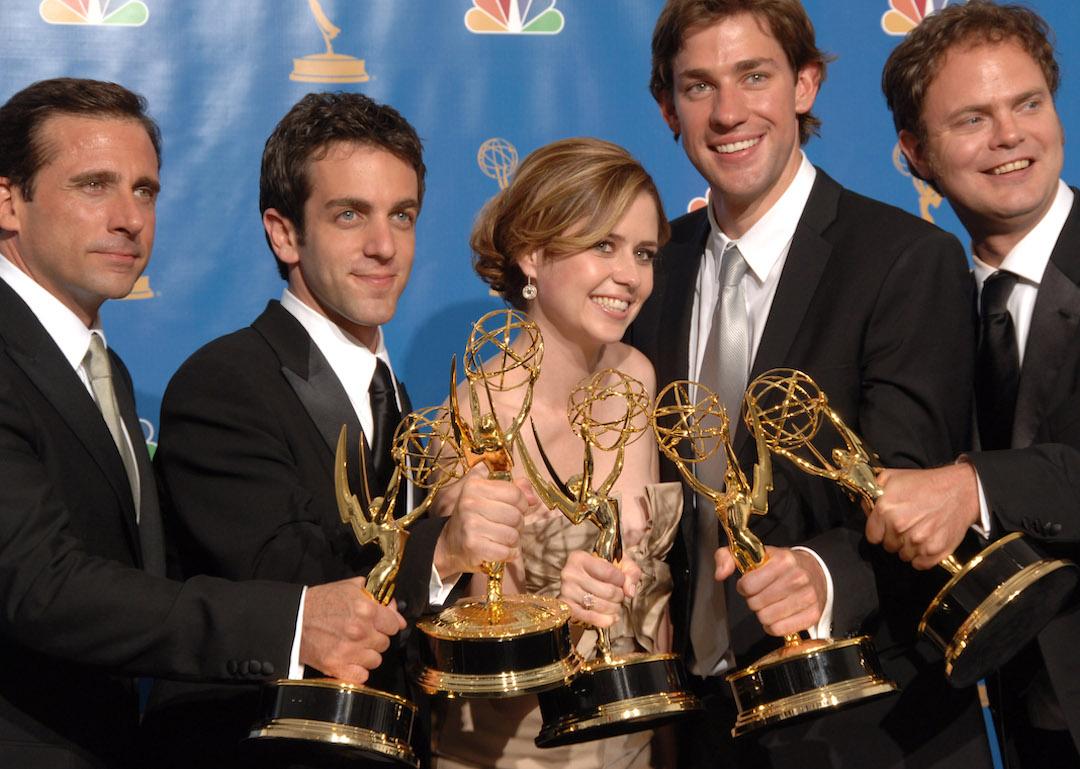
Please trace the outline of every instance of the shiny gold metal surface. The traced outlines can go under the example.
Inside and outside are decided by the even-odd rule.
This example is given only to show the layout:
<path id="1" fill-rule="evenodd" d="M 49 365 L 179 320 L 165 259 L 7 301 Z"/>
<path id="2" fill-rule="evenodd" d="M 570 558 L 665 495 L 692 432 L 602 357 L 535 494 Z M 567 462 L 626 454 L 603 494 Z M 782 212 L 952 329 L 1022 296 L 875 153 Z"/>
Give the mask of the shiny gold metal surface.
<path id="1" fill-rule="evenodd" d="M 384 735 L 367 729 L 320 721 L 284 718 L 269 723 L 255 730 L 250 737 L 256 739 L 282 739 L 311 741 L 358 749 L 364 752 L 378 754 L 418 768 L 421 763 L 408 742 L 390 739 Z"/>
<path id="2" fill-rule="evenodd" d="M 756 443 L 757 453 L 752 486 L 743 473 L 730 439 L 730 420 L 718 396 L 700 383 L 680 379 L 666 386 L 657 396 L 652 422 L 660 449 L 678 468 L 685 482 L 702 496 L 711 500 L 740 574 L 762 567 L 768 558 L 763 542 L 750 530 L 751 519 L 768 513 L 768 494 L 773 488 L 770 450 L 758 422 L 767 418 L 749 392 L 744 401 L 744 414 Z M 837 707 L 894 691 L 897 686 L 882 675 L 869 637 L 835 641 L 830 639 L 805 639 L 799 634 L 785 635 L 783 646 L 728 678 L 740 710 L 733 733 L 736 737 L 752 729 L 826 708 Z M 713 489 L 698 478 L 692 468 L 722 451 L 726 458 L 725 490 Z M 769 680 L 758 683 L 756 678 L 766 672 Z M 797 425 L 801 430 L 813 425 L 807 422 Z M 831 664 L 821 664 L 821 660 L 837 660 Z"/>
<path id="3" fill-rule="evenodd" d="M 610 494 L 623 468 L 625 448 L 649 430 L 650 398 L 642 383 L 614 369 L 602 369 L 578 385 L 569 395 L 568 418 L 572 431 L 583 440 L 583 472 L 566 484 L 561 480 L 544 451 L 534 424 L 533 434 L 548 475 L 541 473 L 521 439 L 516 442 L 522 465 L 538 495 L 548 508 L 560 511 L 574 525 L 588 522 L 598 530 L 592 554 L 610 563 L 618 563 L 623 557 L 619 501 Z M 700 702 L 686 689 L 680 660 L 673 654 L 613 654 L 608 628 L 597 628 L 596 658 L 585 663 L 565 691 L 550 692 L 540 697 L 544 722 L 536 744 L 543 748 L 650 728 L 657 722 L 700 709 Z M 594 485 L 593 449 L 616 453 L 612 469 L 596 489 Z M 648 710 L 646 703 L 664 703 Z"/>
<path id="4" fill-rule="evenodd" d="M 498 674 L 476 675 L 439 670 L 433 667 L 425 667 L 418 680 L 421 687 L 430 694 L 442 693 L 451 698 L 456 697 L 497 698 L 518 696 L 528 693 L 537 693 L 562 685 L 576 673 L 580 665 L 580 658 L 573 654 L 555 662 L 532 669 L 508 670 Z"/>
<path id="5" fill-rule="evenodd" d="M 918 629 L 943 651 L 947 678 L 957 686 L 969 685 L 1005 662 L 1037 634 L 1075 587 L 1077 576 L 1058 573 L 1062 568 L 1075 572 L 1075 563 L 1043 557 L 1016 531 L 982 548 L 964 562 L 955 551 L 940 562 L 944 582 L 920 619 Z M 881 468 L 878 457 L 829 405 L 826 395 L 807 373 L 791 369 L 774 369 L 759 376 L 748 386 L 746 399 L 760 416 L 755 424 L 746 423 L 776 452 L 807 473 L 830 479 L 841 485 L 869 511 L 884 491 L 875 479 Z M 826 424 L 832 430 L 836 444 L 826 456 L 814 441 Z"/>
<path id="6" fill-rule="evenodd" d="M 504 595 L 502 589 L 503 563 L 484 563 L 488 593 L 484 600 L 465 600 L 416 625 L 426 637 L 425 664 L 419 683 L 428 691 L 463 697 L 500 697 L 538 691 L 563 682 L 579 665 L 569 640 L 569 608 L 556 599 L 525 594 Z M 510 309 L 488 313 L 473 324 L 463 359 L 472 422 L 465 420 L 457 401 L 456 359 L 451 363 L 449 409 L 454 442 L 466 467 L 484 463 L 491 479 L 511 481 L 513 443 L 531 407 L 533 387 L 539 375 L 544 343 L 538 327 L 523 315 Z M 522 395 L 520 409 L 507 426 L 500 425 L 492 394 L 521 389 Z M 481 393 L 487 407 L 481 408 Z M 499 669 L 487 669 L 494 663 Z"/>

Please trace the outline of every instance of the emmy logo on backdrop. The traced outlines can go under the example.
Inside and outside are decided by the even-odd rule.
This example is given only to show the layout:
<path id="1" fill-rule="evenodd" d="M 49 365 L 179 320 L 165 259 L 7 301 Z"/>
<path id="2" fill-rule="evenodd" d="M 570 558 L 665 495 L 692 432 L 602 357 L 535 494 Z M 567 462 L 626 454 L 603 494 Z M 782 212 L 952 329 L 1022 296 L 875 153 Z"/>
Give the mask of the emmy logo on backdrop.
<path id="1" fill-rule="evenodd" d="M 929 183 L 914 176 L 907 167 L 902 155 L 899 143 L 894 146 L 892 157 L 893 165 L 899 173 L 910 178 L 919 198 L 919 213 L 922 219 L 931 223 L 936 222 L 930 210 L 941 206 L 942 197 Z"/>
<path id="2" fill-rule="evenodd" d="M 487 176 L 496 180 L 501 191 L 508 186 L 510 178 L 518 166 L 518 153 L 516 147 L 506 139 L 495 137 L 484 141 L 480 146 L 477 153 L 477 163 L 483 173 Z"/>
<path id="3" fill-rule="evenodd" d="M 318 0 L 308 0 L 309 7 L 323 37 L 326 47 L 325 53 L 314 54 L 294 59 L 294 67 L 289 78 L 294 81 L 325 83 L 365 82 L 370 80 L 365 68 L 365 61 L 349 55 L 333 52 L 332 41 L 341 33 L 341 28 L 335 25 L 324 12 Z"/>

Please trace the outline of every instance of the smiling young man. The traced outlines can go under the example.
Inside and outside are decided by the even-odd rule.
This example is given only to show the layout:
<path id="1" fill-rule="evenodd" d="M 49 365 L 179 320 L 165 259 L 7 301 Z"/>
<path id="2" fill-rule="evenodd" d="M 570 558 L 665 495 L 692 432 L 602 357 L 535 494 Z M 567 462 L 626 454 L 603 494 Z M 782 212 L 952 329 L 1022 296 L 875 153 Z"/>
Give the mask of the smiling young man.
<path id="1" fill-rule="evenodd" d="M 165 552 L 155 478 L 141 436 L 130 379 L 119 357 L 106 347 L 98 310 L 105 301 L 127 295 L 149 260 L 154 236 L 161 138 L 142 98 L 115 83 L 61 78 L 31 84 L 0 106 L 0 597 L 0 766 L 58 769 L 146 767 L 137 750 L 138 699 L 134 676 L 253 682 L 279 677 L 294 657 L 355 683 L 363 681 L 404 621 L 395 610 L 373 601 L 356 579 L 309 588 L 302 602 L 302 589 L 286 581 L 239 584 L 201 577 L 182 583 L 164 579 Z"/>
<path id="2" fill-rule="evenodd" d="M 160 438 L 155 460 L 173 503 L 169 524 L 181 573 L 275 579 L 309 585 L 368 573 L 381 556 L 376 545 L 359 546 L 350 525 L 341 520 L 334 494 L 334 451 L 341 426 L 347 424 L 351 489 L 362 499 L 358 446 L 363 442 L 372 499 L 387 493 L 389 444 L 399 419 L 412 409 L 394 374 L 381 327 L 392 318 L 413 266 L 416 225 L 423 197 L 424 167 L 420 140 L 412 126 L 395 110 L 356 93 L 312 93 L 301 99 L 280 121 L 265 144 L 260 183 L 260 208 L 267 240 L 286 286 L 280 301 L 272 301 L 251 326 L 211 342 L 189 358 L 172 378 L 163 399 Z M 453 516 L 420 520 L 412 526 L 394 596 L 406 617 L 412 618 L 445 599 L 460 574 L 478 569 L 482 561 L 508 559 L 516 545 L 524 511 L 533 500 L 521 487 L 470 474 Z M 256 715 L 256 687 L 207 688 L 165 682 L 153 693 L 148 720 L 155 735 L 171 748 L 161 753 L 163 766 L 235 766 L 237 745 Z M 404 632 L 373 676 L 377 687 L 408 695 L 404 671 Z M 420 502 L 411 486 L 398 496 L 398 515 Z M 415 749 L 426 752 L 426 729 L 417 728 Z"/>
<path id="3" fill-rule="evenodd" d="M 755 447 L 737 415 L 748 380 L 773 367 L 799 368 L 816 379 L 841 417 L 891 463 L 912 467 L 938 464 L 964 447 L 971 419 L 964 393 L 971 378 L 974 329 L 969 309 L 972 289 L 962 250 L 954 238 L 904 212 L 846 190 L 810 163 L 801 149 L 821 124 L 810 112 L 825 75 L 827 57 L 816 47 L 813 28 L 798 0 L 668 0 L 654 29 L 651 89 L 664 119 L 709 187 L 709 207 L 676 220 L 656 269 L 656 289 L 631 329 L 630 340 L 648 354 L 656 367 L 658 386 L 687 377 L 716 389 L 732 415 L 734 446 L 747 473 L 756 461 Z M 862 513 L 830 482 L 804 474 L 776 459 L 768 514 L 753 521 L 752 529 L 769 547 L 764 566 L 737 578 L 731 555 L 720 539 L 712 503 L 687 491 L 681 533 L 671 555 L 675 582 L 672 610 L 677 647 L 686 654 L 711 722 L 682 741 L 681 766 L 712 767 L 726 755 L 740 766 L 946 766 L 962 756 L 974 767 L 989 760 L 973 692 L 950 692 L 931 649 L 913 646 L 915 620 L 901 617 L 875 637 L 888 674 L 911 692 L 834 712 L 829 711 L 734 742 L 727 736 L 736 714 L 724 674 L 755 661 L 780 643 L 779 635 L 806 630 L 835 637 L 877 629 L 882 610 L 914 612 L 907 593 L 912 573 L 885 553 L 861 547 Z M 722 485 L 722 474 L 702 465 L 701 476 Z M 671 481 L 678 476 L 666 461 L 661 474 Z"/>
<path id="4" fill-rule="evenodd" d="M 932 183 L 947 198 L 970 235 L 984 326 L 978 349 L 975 386 L 980 446 L 957 463 L 926 471 L 886 471 L 881 477 L 885 492 L 867 524 L 867 535 L 920 568 L 929 568 L 954 549 L 972 524 L 995 539 L 1015 530 L 1042 542 L 1048 550 L 1077 560 L 1080 535 L 1078 507 L 1080 460 L 1080 250 L 1080 214 L 1075 191 L 1061 180 L 1065 135 L 1054 104 L 1060 74 L 1045 22 L 1029 9 L 975 1 L 943 10 L 924 21 L 892 52 L 883 75 L 883 86 L 911 172 Z M 1080 635 L 1080 608 L 1075 601 L 1042 631 L 1035 643 L 1003 671 L 994 690 L 1012 767 L 1080 766 L 1080 659 L 1074 650 Z"/>

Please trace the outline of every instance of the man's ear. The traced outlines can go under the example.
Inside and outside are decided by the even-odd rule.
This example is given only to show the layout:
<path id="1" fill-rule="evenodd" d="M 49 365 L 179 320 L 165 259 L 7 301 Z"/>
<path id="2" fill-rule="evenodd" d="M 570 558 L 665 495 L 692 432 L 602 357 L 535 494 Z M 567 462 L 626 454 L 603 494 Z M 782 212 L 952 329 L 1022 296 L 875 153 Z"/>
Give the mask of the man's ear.
<path id="1" fill-rule="evenodd" d="M 912 172 L 926 181 L 932 181 L 933 177 L 924 142 L 918 139 L 915 134 L 906 129 L 901 129 L 898 136 L 900 148 L 906 159 Z"/>
<path id="2" fill-rule="evenodd" d="M 681 129 L 677 113 L 674 106 L 672 94 L 669 92 L 662 95 L 658 103 L 661 114 L 665 122 L 673 133 L 677 142 L 681 133 Z"/>
<path id="3" fill-rule="evenodd" d="M 300 259 L 299 247 L 300 243 L 299 233 L 292 221 L 273 208 L 267 208 L 263 214 L 263 225 L 272 248 L 279 260 L 288 265 L 298 264 Z"/>
<path id="4" fill-rule="evenodd" d="M 795 96 L 796 114 L 803 115 L 810 112 L 818 94 L 821 83 L 822 67 L 817 63 L 812 63 L 805 66 L 796 73 Z"/>
<path id="5" fill-rule="evenodd" d="M 20 231 L 19 216 L 19 210 L 22 199 L 21 190 L 7 177 L 0 177 L 0 230 L 10 232 L 16 232 Z"/>

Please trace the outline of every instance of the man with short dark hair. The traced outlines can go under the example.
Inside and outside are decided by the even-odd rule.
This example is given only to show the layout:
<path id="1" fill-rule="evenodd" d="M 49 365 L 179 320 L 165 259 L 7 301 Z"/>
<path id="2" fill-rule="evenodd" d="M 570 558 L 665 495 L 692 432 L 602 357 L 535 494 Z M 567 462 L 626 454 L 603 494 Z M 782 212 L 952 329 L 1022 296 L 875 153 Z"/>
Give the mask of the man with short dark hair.
<path id="1" fill-rule="evenodd" d="M 137 753 L 138 701 L 134 675 L 252 683 L 282 676 L 293 656 L 345 680 L 363 682 L 404 622 L 397 612 L 370 599 L 358 578 L 308 589 L 302 611 L 300 587 L 266 581 L 238 584 L 202 576 L 182 583 L 164 579 L 165 562 L 155 481 L 141 437 L 130 378 L 119 357 L 106 347 L 98 310 L 106 300 L 126 296 L 147 264 L 153 243 L 161 141 L 142 98 L 113 83 L 63 78 L 32 84 L 0 106 L 0 598 L 0 766 L 45 768 L 143 767 Z"/>
<path id="2" fill-rule="evenodd" d="M 673 222 L 673 234 L 657 264 L 656 288 L 631 329 L 631 339 L 654 361 L 659 385 L 687 377 L 715 388 L 731 414 L 734 449 L 747 473 L 757 459 L 755 445 L 738 415 L 748 381 L 773 367 L 798 368 L 814 378 L 847 424 L 896 465 L 923 466 L 940 462 L 965 446 L 970 412 L 963 396 L 971 377 L 971 288 L 962 251 L 953 237 L 903 212 L 846 190 L 809 162 L 801 148 L 820 123 L 811 113 L 829 59 L 816 45 L 813 26 L 798 0 L 668 0 L 654 28 L 651 90 L 668 125 L 710 187 L 709 206 Z M 687 491 L 682 528 L 671 555 L 675 587 L 671 604 L 677 649 L 685 653 L 710 720 L 681 741 L 680 766 L 705 768 L 730 759 L 736 766 L 865 767 L 951 766 L 962 756 L 969 767 L 990 761 L 973 692 L 950 692 L 932 649 L 913 646 L 916 620 L 889 616 L 890 630 L 879 625 L 880 611 L 911 610 L 911 572 L 885 554 L 860 547 L 863 514 L 833 483 L 801 472 L 789 462 L 773 457 L 774 488 L 766 516 L 755 516 L 750 528 L 766 544 L 767 562 L 741 576 L 717 530 L 712 502 Z M 885 671 L 909 691 L 836 711 L 822 710 L 731 741 L 735 706 L 724 676 L 778 648 L 781 636 L 806 630 L 835 638 L 873 630 Z M 678 476 L 666 461 L 661 475 L 669 481 Z"/>
<path id="3" fill-rule="evenodd" d="M 1029 9 L 974 0 L 929 16 L 892 52 L 881 81 L 912 173 L 930 182 L 947 198 L 970 235 L 983 324 L 978 348 L 975 386 L 980 449 L 938 468 L 919 471 L 886 470 L 880 477 L 885 491 L 867 524 L 867 535 L 918 568 L 929 568 L 953 551 L 972 525 L 994 539 L 1020 531 L 1055 554 L 1078 560 L 1080 533 L 1080 346 L 1076 337 L 1080 306 L 1080 210 L 1076 191 L 1060 179 L 1064 157 L 1064 132 L 1054 104 L 1060 73 L 1045 21 Z M 1080 660 L 1075 649 L 1080 636 L 1080 607 L 1074 599 L 1001 674 L 991 692 L 1004 716 L 1001 724 L 1012 767 L 1080 766 Z"/>
<path id="4" fill-rule="evenodd" d="M 272 301 L 251 326 L 209 343 L 181 365 L 165 392 L 156 461 L 173 504 L 169 523 L 182 573 L 277 579 L 311 585 L 368 572 L 380 557 L 376 545 L 360 546 L 349 525 L 341 521 L 334 496 L 333 453 L 341 425 L 347 425 L 350 449 L 363 440 L 372 498 L 388 490 L 378 475 L 379 447 L 389 443 L 398 418 L 412 409 L 392 367 L 381 326 L 391 319 L 412 267 L 416 224 L 423 196 L 424 167 L 420 140 L 408 122 L 393 108 L 353 93 L 312 93 L 301 99 L 280 121 L 265 144 L 260 185 L 260 209 L 267 240 L 287 284 L 280 301 Z M 478 570 L 482 561 L 508 560 L 516 546 L 526 508 L 536 501 L 527 484 L 492 481 L 474 471 L 464 481 L 456 511 L 449 517 L 421 518 L 412 527 L 394 594 L 410 619 L 443 602 L 461 574 Z M 235 747 L 256 714 L 256 688 L 216 690 L 166 682 L 152 698 L 152 721 L 172 732 L 169 766 L 215 766 L 233 761 Z M 408 695 L 400 642 L 374 676 L 378 687 Z M 391 425 L 381 425 L 375 399 L 377 386 L 398 413 Z M 398 500 L 398 516 L 420 502 L 412 488 Z M 426 752 L 427 729 L 418 730 L 417 751 Z M 359 474 L 354 474 L 353 488 L 361 497 Z M 358 451 L 348 465 L 359 468 Z"/>

